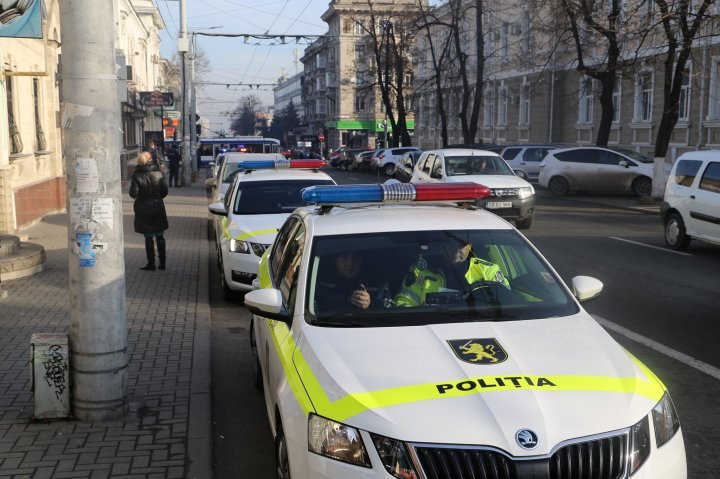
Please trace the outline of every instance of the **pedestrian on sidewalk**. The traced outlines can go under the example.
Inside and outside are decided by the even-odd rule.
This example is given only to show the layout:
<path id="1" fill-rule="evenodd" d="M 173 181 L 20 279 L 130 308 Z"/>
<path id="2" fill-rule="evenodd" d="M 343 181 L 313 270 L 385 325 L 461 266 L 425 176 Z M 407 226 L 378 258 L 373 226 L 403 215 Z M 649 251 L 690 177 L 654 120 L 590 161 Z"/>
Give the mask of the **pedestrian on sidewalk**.
<path id="1" fill-rule="evenodd" d="M 147 152 L 151 154 L 152 158 L 152 162 L 158 167 L 159 171 L 163 171 L 163 166 L 160 162 L 158 156 L 158 152 L 154 140 L 151 138 L 147 138 L 141 152 Z"/>
<path id="2" fill-rule="evenodd" d="M 169 175 L 168 186 L 172 187 L 174 181 L 174 186 L 176 187 L 180 186 L 178 181 L 179 177 L 180 162 L 181 158 L 180 152 L 176 144 L 172 143 L 169 147 L 167 153 L 168 160 L 169 164 Z"/>
<path id="3" fill-rule="evenodd" d="M 158 166 L 154 163 L 150 152 L 141 152 L 137 159 L 137 166 L 133 175 L 130 187 L 129 194 L 134 200 L 134 211 L 135 215 L 134 224 L 135 232 L 145 235 L 145 244 L 147 263 L 141 270 L 151 271 L 155 270 L 155 243 L 156 241 L 159 260 L 159 269 L 164 270 L 166 266 L 166 244 L 163 233 L 169 227 L 163 199 L 168 193 L 168 187 Z"/>

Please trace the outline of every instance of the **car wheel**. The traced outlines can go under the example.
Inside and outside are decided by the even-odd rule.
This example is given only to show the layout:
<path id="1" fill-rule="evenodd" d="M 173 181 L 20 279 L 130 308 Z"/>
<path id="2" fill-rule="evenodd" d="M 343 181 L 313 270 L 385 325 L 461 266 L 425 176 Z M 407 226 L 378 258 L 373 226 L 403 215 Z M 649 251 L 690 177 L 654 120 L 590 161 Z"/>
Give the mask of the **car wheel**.
<path id="1" fill-rule="evenodd" d="M 263 387 L 262 372 L 257 349 L 257 345 L 255 340 L 254 331 L 254 319 L 251 319 L 250 330 L 249 330 L 251 350 L 252 355 L 254 364 L 254 385 L 257 391 L 262 391 Z"/>
<path id="2" fill-rule="evenodd" d="M 220 279 L 222 290 L 222 294 L 223 300 L 227 301 L 231 301 L 234 297 L 234 292 L 229 286 L 226 280 L 224 273 L 224 267 L 222 259 L 222 255 L 223 254 L 219 253 L 218 258 Z"/>
<path id="3" fill-rule="evenodd" d="M 548 186 L 552 194 L 556 196 L 563 196 L 569 193 L 569 182 L 564 178 L 559 176 L 551 179 Z"/>
<path id="4" fill-rule="evenodd" d="M 649 196 L 652 192 L 652 180 L 647 177 L 639 177 L 633 181 L 632 186 L 632 192 L 638 196 Z"/>
<path id="5" fill-rule="evenodd" d="M 677 213 L 670 213 L 665 222 L 665 243 L 671 248 L 677 250 L 684 250 L 688 248 L 691 238 L 686 233 L 686 229 L 681 216 Z"/>
<path id="6" fill-rule="evenodd" d="M 275 456 L 277 479 L 290 479 L 289 460 L 287 450 L 287 445 L 282 426 L 278 421 L 276 438 L 275 439 Z"/>
<path id="7" fill-rule="evenodd" d="M 395 165 L 391 163 L 387 163 L 383 168 L 384 173 L 388 176 L 393 176 L 395 172 Z"/>
<path id="8" fill-rule="evenodd" d="M 522 220 L 519 220 L 515 222 L 517 229 L 528 229 L 532 226 L 534 218 L 534 214 Z"/>

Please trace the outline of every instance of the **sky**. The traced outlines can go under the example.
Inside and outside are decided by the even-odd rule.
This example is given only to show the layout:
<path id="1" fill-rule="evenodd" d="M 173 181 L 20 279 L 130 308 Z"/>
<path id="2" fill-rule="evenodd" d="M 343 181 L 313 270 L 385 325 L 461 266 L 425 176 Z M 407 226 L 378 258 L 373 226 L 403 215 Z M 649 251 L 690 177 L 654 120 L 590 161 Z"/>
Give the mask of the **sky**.
<path id="1" fill-rule="evenodd" d="M 229 129 L 231 118 L 227 113 L 234 111 L 238 107 L 240 99 L 250 94 L 256 95 L 265 107 L 273 106 L 273 86 L 254 87 L 226 85 L 232 83 L 270 84 L 278 80 L 284 71 L 289 77 L 302 70 L 302 64 L 295 61 L 295 49 L 299 58 L 303 55 L 304 49 L 311 40 L 302 40 L 297 45 L 294 39 L 288 39 L 288 44 L 271 46 L 271 40 L 257 40 L 250 38 L 245 44 L 242 37 L 233 38 L 197 36 L 196 46 L 205 53 L 209 63 L 209 70 L 200 81 L 219 83 L 222 85 L 198 85 L 197 96 L 198 114 L 209 118 L 211 130 Z M 187 31 L 234 34 L 321 35 L 327 32 L 327 25 L 319 18 L 327 10 L 330 0 L 269 0 L 262 2 L 255 0 L 185 0 Z M 177 49 L 177 40 L 180 30 L 180 2 L 176 0 L 154 0 L 165 23 L 165 30 L 161 32 L 161 55 L 169 59 Z"/>

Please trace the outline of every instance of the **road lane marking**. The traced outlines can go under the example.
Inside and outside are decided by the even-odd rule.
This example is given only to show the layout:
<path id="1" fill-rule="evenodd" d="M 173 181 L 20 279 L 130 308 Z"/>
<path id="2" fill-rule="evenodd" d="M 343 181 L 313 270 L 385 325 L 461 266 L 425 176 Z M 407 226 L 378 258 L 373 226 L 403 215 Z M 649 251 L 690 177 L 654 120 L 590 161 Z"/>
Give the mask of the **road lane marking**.
<path id="1" fill-rule="evenodd" d="M 659 247 L 638 242 L 618 237 L 611 236 L 610 239 L 614 239 L 620 241 L 625 242 L 636 245 L 654 249 L 670 253 L 686 256 L 692 256 L 692 254 L 686 253 L 680 251 L 676 251 L 668 248 Z"/>
<path id="2" fill-rule="evenodd" d="M 599 316 L 592 315 L 595 320 L 604 327 L 624 336 L 629 339 L 644 345 L 656 351 L 708 375 L 720 380 L 720 369 L 714 367 L 710 365 L 646 337 L 639 334 Z"/>

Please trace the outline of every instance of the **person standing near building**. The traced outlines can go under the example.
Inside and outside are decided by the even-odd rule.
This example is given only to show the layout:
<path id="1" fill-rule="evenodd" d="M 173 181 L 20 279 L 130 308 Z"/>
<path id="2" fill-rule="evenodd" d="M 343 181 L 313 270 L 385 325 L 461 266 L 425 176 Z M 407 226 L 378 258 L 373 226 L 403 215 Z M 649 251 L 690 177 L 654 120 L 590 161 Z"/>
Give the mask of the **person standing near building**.
<path id="1" fill-rule="evenodd" d="M 142 149 L 142 152 L 149 152 L 152 158 L 152 162 L 158 167 L 159 171 L 162 171 L 162 166 L 159 161 L 158 157 L 158 153 L 154 141 L 151 137 L 145 140 L 145 144 Z"/>
<path id="2" fill-rule="evenodd" d="M 178 147 L 174 142 L 169 147 L 167 152 L 167 156 L 169 165 L 169 173 L 168 186 L 172 188 L 174 180 L 174 186 L 176 187 L 180 186 L 178 181 L 179 179 L 179 173 L 181 157 Z"/>
<path id="3" fill-rule="evenodd" d="M 134 226 L 136 232 L 144 235 L 147 263 L 141 270 L 152 271 L 156 269 L 155 256 L 155 244 L 156 242 L 159 261 L 159 269 L 164 270 L 166 266 L 166 244 L 163 232 L 169 227 L 163 199 L 168 193 L 168 188 L 163 175 L 156 164 L 154 164 L 150 152 L 143 152 L 138 155 L 137 165 L 132 178 L 129 194 L 134 200 L 134 211 L 135 215 Z"/>

